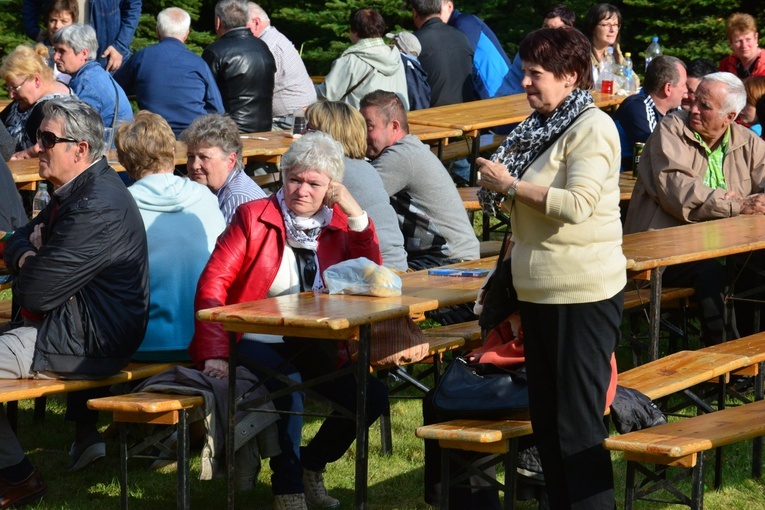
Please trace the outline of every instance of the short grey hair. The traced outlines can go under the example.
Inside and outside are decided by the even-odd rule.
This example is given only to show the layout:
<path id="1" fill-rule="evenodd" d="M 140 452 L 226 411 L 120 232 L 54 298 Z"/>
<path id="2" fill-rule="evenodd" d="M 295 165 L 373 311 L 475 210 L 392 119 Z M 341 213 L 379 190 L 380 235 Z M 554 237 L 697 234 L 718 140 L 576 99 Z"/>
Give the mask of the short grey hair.
<path id="1" fill-rule="evenodd" d="M 98 43 L 95 30 L 90 25 L 73 24 L 62 28 L 53 35 L 52 44 L 63 44 L 68 46 L 72 49 L 74 53 L 79 54 L 85 49 L 89 50 L 86 61 L 92 61 L 96 59 L 98 55 Z"/>
<path id="2" fill-rule="evenodd" d="M 71 96 L 67 96 L 46 101 L 43 106 L 44 118 L 49 121 L 59 121 L 62 125 L 62 137 L 75 139 L 75 140 L 87 142 L 89 149 L 89 163 L 93 163 L 103 157 L 105 151 L 104 126 L 101 116 L 92 106 Z"/>
<path id="3" fill-rule="evenodd" d="M 186 35 L 189 30 L 191 22 L 191 16 L 184 10 L 177 7 L 170 7 L 161 11 L 157 16 L 157 31 L 160 38 L 171 37 L 181 39 Z"/>
<path id="4" fill-rule="evenodd" d="M 249 9 L 246 0 L 220 0 L 215 7 L 215 16 L 220 19 L 221 27 L 225 30 L 229 30 L 246 26 L 249 20 Z"/>
<path id="5" fill-rule="evenodd" d="M 238 127 L 234 121 L 228 116 L 217 114 L 208 114 L 199 117 L 194 120 L 187 129 L 182 132 L 179 139 L 189 147 L 205 144 L 213 147 L 217 147 L 226 154 L 236 153 L 237 160 L 235 168 L 239 169 L 243 168 L 242 156 L 242 144 Z"/>
<path id="6" fill-rule="evenodd" d="M 253 2 L 248 2 L 249 16 L 251 18 L 256 16 L 260 18 L 263 22 L 270 22 L 269 16 L 263 8 L 257 4 Z"/>
<path id="7" fill-rule="evenodd" d="M 733 111 L 737 115 L 741 112 L 746 105 L 747 99 L 747 95 L 745 87 L 742 81 L 737 77 L 731 73 L 727 72 L 716 72 L 706 75 L 700 79 L 700 83 L 711 81 L 725 84 L 728 90 L 722 102 L 720 115 L 721 117 Z"/>
<path id="8" fill-rule="evenodd" d="M 283 156 L 280 164 L 283 180 L 286 182 L 292 174 L 304 171 L 315 171 L 328 176 L 332 181 L 342 182 L 345 170 L 344 154 L 342 145 L 324 132 L 317 131 L 308 133 L 293 142 L 287 152 Z"/>

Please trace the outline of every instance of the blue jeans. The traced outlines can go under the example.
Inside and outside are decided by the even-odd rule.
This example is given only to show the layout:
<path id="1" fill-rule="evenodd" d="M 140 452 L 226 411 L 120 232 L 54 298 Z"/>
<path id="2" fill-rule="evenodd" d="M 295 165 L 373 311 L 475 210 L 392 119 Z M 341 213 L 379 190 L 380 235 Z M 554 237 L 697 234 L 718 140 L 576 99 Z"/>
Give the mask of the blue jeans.
<path id="1" fill-rule="evenodd" d="M 277 422 L 282 453 L 269 461 L 272 469 L 272 491 L 275 495 L 303 493 L 302 474 L 303 467 L 313 471 L 322 471 L 328 464 L 342 457 L 356 438 L 355 421 L 340 416 L 338 412 L 333 412 L 322 424 L 318 432 L 305 448 L 299 448 L 302 430 L 302 419 L 300 415 L 286 414 Z M 285 338 L 285 344 L 266 344 L 244 340 L 239 343 L 240 362 L 259 377 L 263 375 L 247 360 L 256 360 L 260 364 L 273 368 L 297 382 L 334 372 L 337 353 L 337 343 L 330 341 L 296 338 Z M 313 391 L 355 413 L 357 388 L 355 374 L 348 374 L 312 387 Z M 371 425 L 389 406 L 387 389 L 383 383 L 370 375 L 367 380 L 367 426 Z M 292 393 L 273 402 L 278 410 L 298 413 L 303 411 L 303 393 Z M 284 384 L 269 378 L 264 385 L 271 391 L 283 388 Z M 290 363 L 283 361 L 294 356 Z"/>
<path id="2" fill-rule="evenodd" d="M 299 456 L 303 421 L 302 414 L 281 414 L 277 424 L 281 454 L 270 458 L 272 492 L 276 495 L 303 493 L 302 474 L 302 467 Z M 283 383 L 273 378 L 266 378 L 249 360 L 255 360 L 260 364 L 278 371 L 296 383 L 302 382 L 301 376 L 295 367 L 286 362 L 278 350 L 284 344 L 267 344 L 254 341 L 242 340 L 238 345 L 239 362 L 260 378 L 266 380 L 265 385 L 269 391 L 276 391 L 286 387 Z M 304 396 L 302 392 L 294 392 L 273 401 L 278 410 L 293 413 L 302 413 Z"/>

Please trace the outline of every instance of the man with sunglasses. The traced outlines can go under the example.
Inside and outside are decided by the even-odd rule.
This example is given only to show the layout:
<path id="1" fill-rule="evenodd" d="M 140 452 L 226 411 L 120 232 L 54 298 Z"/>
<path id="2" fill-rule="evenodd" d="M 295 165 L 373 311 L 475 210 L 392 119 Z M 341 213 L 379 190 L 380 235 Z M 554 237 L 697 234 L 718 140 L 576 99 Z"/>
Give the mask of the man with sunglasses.
<path id="1" fill-rule="evenodd" d="M 145 335 L 148 313 L 148 255 L 144 226 L 135 202 L 104 156 L 103 122 L 94 107 L 75 99 L 63 98 L 49 101 L 44 107 L 44 119 L 37 134 L 40 176 L 52 183 L 54 190 L 49 205 L 8 240 L 4 254 L 7 267 L 14 275 L 14 298 L 22 308 L 23 321 L 0 336 L 0 378 L 48 378 L 101 379 L 111 376 L 126 366 Z M 4 414 L 0 412 L 0 509 L 38 500 L 47 490 L 42 478 L 26 457 Z M 68 393 L 66 419 L 76 423 L 68 470 L 79 470 L 105 455 L 104 441 L 96 429 L 97 414 L 87 409 L 86 400 L 108 393 L 108 388 Z"/>

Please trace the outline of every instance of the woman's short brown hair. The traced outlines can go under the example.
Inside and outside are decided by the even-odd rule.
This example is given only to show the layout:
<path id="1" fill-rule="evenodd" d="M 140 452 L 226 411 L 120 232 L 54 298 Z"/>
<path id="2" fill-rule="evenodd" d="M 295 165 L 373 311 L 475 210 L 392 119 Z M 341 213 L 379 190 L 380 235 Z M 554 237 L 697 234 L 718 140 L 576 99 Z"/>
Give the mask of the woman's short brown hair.
<path id="1" fill-rule="evenodd" d="M 726 19 L 726 37 L 730 42 L 735 36 L 752 32 L 757 33 L 757 25 L 754 17 L 748 14 L 742 13 L 734 13 Z"/>
<path id="2" fill-rule="evenodd" d="M 165 119 L 159 115 L 150 112 L 146 110 L 141 110 L 135 115 L 133 121 L 122 123 L 118 126 L 115 142 L 119 161 L 133 179 L 137 180 L 149 174 L 173 171 L 175 159 L 175 140 L 174 133 Z"/>
<path id="3" fill-rule="evenodd" d="M 538 29 L 528 34 L 522 41 L 519 48 L 519 55 L 522 61 L 538 65 L 547 71 L 552 72 L 555 77 L 560 79 L 566 74 L 576 73 L 577 79 L 576 86 L 585 90 L 593 88 L 592 67 L 590 57 L 590 41 L 577 29 L 564 27 L 555 29 Z"/>
<path id="4" fill-rule="evenodd" d="M 365 120 L 358 110 L 344 102 L 334 101 L 318 101 L 310 106 L 305 113 L 308 123 L 313 129 L 327 133 L 342 145 L 346 156 L 353 159 L 364 159 L 367 147 L 366 133 L 367 129 Z"/>
<path id="5" fill-rule="evenodd" d="M 16 77 L 31 77 L 38 73 L 45 80 L 53 80 L 53 71 L 48 65 L 49 51 L 43 44 L 38 44 L 33 47 L 28 45 L 20 45 L 3 59 L 3 63 L 0 67 L 0 75 L 6 82 L 9 78 Z"/>

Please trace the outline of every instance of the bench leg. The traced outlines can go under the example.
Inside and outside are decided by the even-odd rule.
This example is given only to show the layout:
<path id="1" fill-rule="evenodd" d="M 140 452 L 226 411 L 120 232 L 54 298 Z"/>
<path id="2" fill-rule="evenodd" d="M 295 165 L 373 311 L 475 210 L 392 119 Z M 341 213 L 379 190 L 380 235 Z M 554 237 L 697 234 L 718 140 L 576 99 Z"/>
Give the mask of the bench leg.
<path id="1" fill-rule="evenodd" d="M 6 415 L 9 422 L 11 428 L 14 434 L 18 434 L 18 401 L 10 401 L 6 403 Z"/>
<path id="2" fill-rule="evenodd" d="M 128 458 L 127 435 L 127 425 L 122 422 L 118 423 L 119 433 L 119 447 L 120 451 L 119 455 L 120 461 L 120 475 L 119 479 L 120 485 L 120 501 L 122 510 L 128 510 L 128 469 L 127 462 Z"/>
<path id="3" fill-rule="evenodd" d="M 449 474 L 450 453 L 448 448 L 441 448 L 441 483 L 440 487 L 441 491 L 439 502 L 439 508 L 442 510 L 448 510 L 449 506 L 450 472 Z"/>
<path id="4" fill-rule="evenodd" d="M 35 399 L 34 412 L 34 421 L 40 423 L 44 421 L 46 408 L 47 399 L 46 395 Z"/>
<path id="5" fill-rule="evenodd" d="M 635 498 L 635 463 L 631 461 L 627 461 L 626 478 L 625 503 L 625 510 L 633 510 Z"/>
<path id="6" fill-rule="evenodd" d="M 762 472 L 762 461 L 763 437 L 761 436 L 753 438 L 752 478 L 760 479 Z M 754 397 L 756 401 L 763 400 L 764 387 L 765 374 L 762 373 L 765 368 L 765 363 L 759 363 L 758 372 L 755 377 L 754 382 Z"/>
<path id="7" fill-rule="evenodd" d="M 704 455 L 703 452 L 697 455 L 698 460 L 696 465 L 692 469 L 691 508 L 693 510 L 702 510 L 703 506 L 704 486 L 704 482 L 703 475 L 704 471 L 703 467 L 704 463 Z"/>
<path id="8" fill-rule="evenodd" d="M 510 442 L 510 451 L 503 456 L 503 463 L 505 472 L 504 495 L 504 510 L 514 510 L 515 506 L 517 482 L 517 474 L 518 442 L 518 438 L 513 438 Z"/>
<path id="9" fill-rule="evenodd" d="M 189 436 L 189 426 L 188 413 L 186 409 L 179 410 L 179 419 L 177 425 L 177 506 L 178 510 L 188 510 L 190 506 L 189 460 L 190 453 Z"/>

